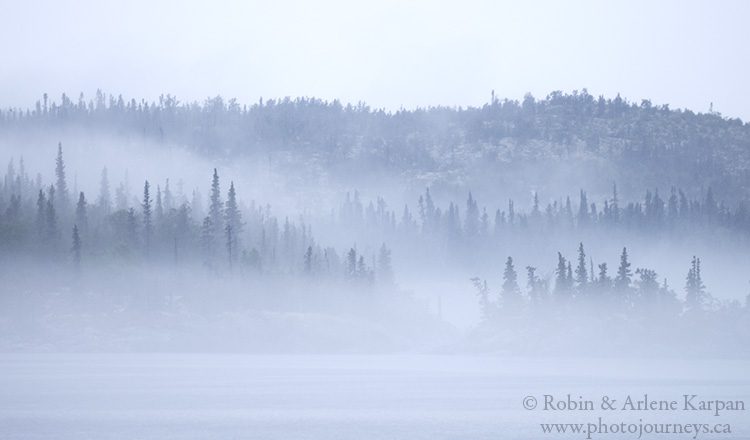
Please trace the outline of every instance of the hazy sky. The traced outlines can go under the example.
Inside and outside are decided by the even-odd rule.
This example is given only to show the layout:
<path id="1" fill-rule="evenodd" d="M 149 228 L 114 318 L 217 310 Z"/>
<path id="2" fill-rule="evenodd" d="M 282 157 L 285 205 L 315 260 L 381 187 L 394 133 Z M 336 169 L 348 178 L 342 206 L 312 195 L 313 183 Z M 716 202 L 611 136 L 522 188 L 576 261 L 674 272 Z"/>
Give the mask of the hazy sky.
<path id="1" fill-rule="evenodd" d="M 127 97 L 154 99 L 161 93 L 173 93 L 183 100 L 198 100 L 218 94 L 250 103 L 262 98 L 305 95 L 354 102 L 362 100 L 376 107 L 394 108 L 433 105 L 477 105 L 487 101 L 493 88 L 500 97 L 520 98 L 528 91 L 541 98 L 551 91 L 588 88 L 592 94 L 612 96 L 619 92 L 633 101 L 648 97 L 655 103 L 706 111 L 711 101 L 722 114 L 750 120 L 750 1 L 456 1 L 452 2 L 430 1 L 210 1 L 17 1 L 0 0 L 0 107 L 17 106 L 31 107 L 44 91 L 58 99 L 60 93 L 92 95 L 97 88 Z"/>

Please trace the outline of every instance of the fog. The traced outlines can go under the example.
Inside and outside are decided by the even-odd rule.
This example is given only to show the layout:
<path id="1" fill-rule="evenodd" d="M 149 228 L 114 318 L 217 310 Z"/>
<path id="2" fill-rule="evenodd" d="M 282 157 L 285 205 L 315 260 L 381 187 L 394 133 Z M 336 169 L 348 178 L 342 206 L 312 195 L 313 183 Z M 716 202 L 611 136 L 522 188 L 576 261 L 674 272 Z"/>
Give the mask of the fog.
<path id="1" fill-rule="evenodd" d="M 681 398 L 687 381 L 691 392 L 703 396 L 724 396 L 728 399 L 740 399 L 748 393 L 746 361 L 694 360 L 688 363 L 671 360 L 616 361 L 586 358 L 539 362 L 532 359 L 479 356 L 281 356 L 162 354 L 134 356 L 65 354 L 0 356 L 2 402 L 0 411 L 5 437 L 75 439 L 82 437 L 160 439 L 166 437 L 190 439 L 219 438 L 287 439 L 348 438 L 375 439 L 393 438 L 448 439 L 466 436 L 478 439 L 496 439 L 498 433 L 514 432 L 514 438 L 529 439 L 540 438 L 539 423 L 568 422 L 597 423 L 597 416 L 610 423 L 623 422 L 717 423 L 731 425 L 732 435 L 743 436 L 745 414 L 741 411 L 722 411 L 720 418 L 706 412 L 661 415 L 647 412 L 628 413 L 545 411 L 524 411 L 520 405 L 524 395 L 555 395 L 563 400 L 571 388 L 584 399 L 594 399 L 604 390 L 619 400 L 629 394 L 640 400 L 646 392 L 653 399 Z M 567 436 L 573 438 L 586 438 L 585 434 Z M 721 381 L 716 378 L 716 371 L 722 371 Z M 593 432 L 592 438 L 607 438 Z"/>
<path id="2" fill-rule="evenodd" d="M 0 71 L 0 256 L 0 438 L 17 439 L 141 438 L 378 439 L 548 438 L 648 437 L 658 432 L 748 436 L 744 418 L 750 340 L 750 142 L 745 35 L 746 3 L 658 2 L 495 3 L 291 2 L 135 2 L 126 5 L 106 2 L 7 4 L 0 6 L 0 47 L 8 60 Z M 636 397 L 647 409 L 604 411 L 611 395 L 622 403 Z M 671 405 L 682 409 L 652 410 L 648 402 Z"/>
<path id="3" fill-rule="evenodd" d="M 695 178 L 688 166 L 660 174 L 635 166 L 640 136 L 656 137 L 652 129 L 597 145 L 538 133 L 532 124 L 543 126 L 546 113 L 596 104 L 599 117 L 618 110 L 670 124 L 670 118 L 696 118 L 708 131 L 727 126 L 746 137 L 746 126 L 711 114 L 696 115 L 601 98 L 596 101 L 586 91 L 518 102 L 496 99 L 480 108 L 389 113 L 307 99 L 261 102 L 249 106 L 216 98 L 198 106 L 162 97 L 159 103 L 129 101 L 99 92 L 93 100 L 41 99 L 30 114 L 7 112 L 0 144 L 8 162 L 3 186 L 6 349 L 247 351 L 360 352 L 389 350 L 514 351 L 535 332 L 538 354 L 586 344 L 602 354 L 627 351 L 641 355 L 644 312 L 649 316 L 650 351 L 692 345 L 695 352 L 734 354 L 743 346 L 728 341 L 734 325 L 745 326 L 749 280 L 744 270 L 750 262 L 745 183 L 733 160 Z M 716 326 L 719 336 L 696 346 L 696 338 L 671 336 L 664 328 L 680 329 L 703 320 Z M 601 316 L 623 319 L 624 334 L 614 335 L 594 331 Z M 503 121 L 497 134 L 477 132 L 471 118 Z M 563 326 L 571 331 L 566 345 L 543 329 Z M 585 139 L 600 124 L 572 130 Z M 605 133 L 616 131 L 620 120 L 611 118 Z M 726 145 L 724 132 L 716 131 L 714 142 Z M 668 163 L 652 159 L 654 170 Z M 606 341 L 616 335 L 619 346 Z"/>

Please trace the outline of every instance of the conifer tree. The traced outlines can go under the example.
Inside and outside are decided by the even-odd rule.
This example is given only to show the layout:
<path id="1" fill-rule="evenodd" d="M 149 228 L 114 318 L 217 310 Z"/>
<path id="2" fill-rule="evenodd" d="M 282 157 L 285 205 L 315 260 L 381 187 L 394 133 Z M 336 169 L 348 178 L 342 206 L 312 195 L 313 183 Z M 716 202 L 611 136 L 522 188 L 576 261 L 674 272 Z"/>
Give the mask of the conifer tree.
<path id="1" fill-rule="evenodd" d="M 580 197 L 578 217 L 578 223 L 579 227 L 586 227 L 589 223 L 590 218 L 589 218 L 587 197 L 586 192 L 580 189 Z"/>
<path id="2" fill-rule="evenodd" d="M 477 294 L 479 298 L 479 304 L 481 316 L 481 319 L 486 322 L 490 319 L 491 311 L 491 304 L 489 300 L 489 291 L 486 280 L 484 282 L 475 276 L 471 281 L 477 290 Z"/>
<path id="3" fill-rule="evenodd" d="M 529 294 L 530 299 L 532 304 L 537 304 L 541 303 L 544 298 L 544 289 L 543 282 L 536 274 L 536 267 L 530 266 L 526 266 L 527 274 L 527 286 Z"/>
<path id="4" fill-rule="evenodd" d="M 630 288 L 632 276 L 631 265 L 628 259 L 627 249 L 624 246 L 620 259 L 620 263 L 615 281 L 615 288 L 621 291 L 625 291 Z"/>
<path id="5" fill-rule="evenodd" d="M 582 241 L 578 248 L 578 263 L 575 272 L 577 286 L 580 293 L 583 293 L 586 289 L 588 281 L 588 271 L 587 271 L 585 258 L 586 258 Z"/>
<path id="6" fill-rule="evenodd" d="M 76 212 L 75 216 L 76 220 L 76 230 L 85 233 L 88 228 L 87 202 L 85 198 L 84 192 L 80 192 L 78 200 L 76 207 Z"/>
<path id="7" fill-rule="evenodd" d="M 68 190 L 66 181 L 65 166 L 63 158 L 62 144 L 58 142 L 58 148 L 55 171 L 56 177 L 56 193 L 58 206 L 64 211 L 68 203 Z"/>
<path id="8" fill-rule="evenodd" d="M 539 203 L 538 192 L 534 191 L 533 201 L 532 214 L 531 212 L 532 217 L 537 218 L 541 215 L 540 210 Z"/>
<path id="9" fill-rule="evenodd" d="M 668 200 L 668 208 L 667 213 L 670 225 L 674 225 L 679 216 L 679 208 L 677 195 L 676 188 L 672 185 L 670 196 Z"/>
<path id="10" fill-rule="evenodd" d="M 347 254 L 347 258 L 346 273 L 349 278 L 356 278 L 357 272 L 357 253 L 354 248 L 350 248 Z"/>
<path id="11" fill-rule="evenodd" d="M 597 280 L 597 286 L 600 293 L 606 293 L 610 289 L 612 285 L 612 281 L 608 274 L 608 266 L 606 262 L 605 262 L 598 265 L 599 270 L 599 274 Z"/>
<path id="12" fill-rule="evenodd" d="M 378 271 L 377 275 L 380 283 L 388 285 L 392 284 L 394 280 L 391 258 L 391 251 L 386 246 L 384 242 L 379 249 L 378 260 L 378 265 L 377 267 Z"/>
<path id="13" fill-rule="evenodd" d="M 560 252 L 558 252 L 558 261 L 557 266 L 555 271 L 556 275 L 555 286 L 555 291 L 557 294 L 561 294 L 565 295 L 570 293 L 570 287 L 568 282 L 567 271 L 567 262 Z"/>
<path id="14" fill-rule="evenodd" d="M 700 265 L 700 259 L 693 256 L 686 280 L 686 284 L 685 288 L 686 294 L 686 307 L 691 310 L 697 310 L 703 307 L 705 300 L 705 286 L 702 281 Z"/>
<path id="15" fill-rule="evenodd" d="M 470 191 L 468 196 L 467 203 L 466 216 L 464 229 L 466 234 L 467 238 L 471 239 L 477 236 L 479 231 L 479 212 L 477 204 Z"/>
<path id="16" fill-rule="evenodd" d="M 617 185 L 613 183 L 613 196 L 610 205 L 611 221 L 615 224 L 619 223 L 620 217 L 620 212 L 618 195 L 617 190 Z"/>
<path id="17" fill-rule="evenodd" d="M 98 205 L 102 213 L 106 216 L 110 214 L 111 210 L 111 201 L 110 186 L 108 178 L 108 172 L 106 166 L 102 171 L 101 175 L 100 186 L 100 191 L 98 201 Z"/>
<path id="18" fill-rule="evenodd" d="M 71 251 L 73 255 L 73 261 L 77 268 L 80 265 L 81 259 L 81 239 L 79 233 L 78 226 L 74 224 L 72 235 L 72 247 Z"/>
<path id="19" fill-rule="evenodd" d="M 163 199 L 163 207 L 166 213 L 169 213 L 175 206 L 173 196 L 170 189 L 170 184 L 169 179 L 167 177 L 165 185 Z"/>
<path id="20" fill-rule="evenodd" d="M 521 299 L 520 294 L 520 289 L 517 282 L 517 274 L 515 270 L 512 257 L 509 256 L 506 261 L 503 276 L 502 294 L 503 306 L 515 307 L 519 304 Z"/>
<path id="21" fill-rule="evenodd" d="M 356 278 L 365 279 L 368 277 L 367 269 L 363 255 L 360 255 L 357 262 L 356 273 Z"/>
<path id="22" fill-rule="evenodd" d="M 502 233 L 502 228 L 505 223 L 505 220 L 504 213 L 502 213 L 500 209 L 497 209 L 495 214 L 494 227 L 494 233 L 495 237 L 499 237 Z"/>
<path id="23" fill-rule="evenodd" d="M 162 193 L 161 189 L 159 185 L 157 185 L 157 191 L 155 203 L 155 207 L 154 211 L 157 228 L 161 227 L 164 220 L 164 209 L 162 199 Z"/>
<path id="24" fill-rule="evenodd" d="M 46 197 L 43 190 L 41 188 L 38 193 L 37 204 L 36 226 L 38 237 L 44 237 L 46 234 L 47 222 L 46 218 L 47 210 L 47 204 Z"/>
<path id="25" fill-rule="evenodd" d="M 214 168 L 211 187 L 210 197 L 209 212 L 208 214 L 211 221 L 211 226 L 213 229 L 213 237 L 219 237 L 219 232 L 224 230 L 223 223 L 223 217 L 224 207 L 221 199 L 220 184 L 217 170 Z"/>
<path id="26" fill-rule="evenodd" d="M 487 237 L 489 234 L 489 216 L 487 212 L 486 207 L 483 207 L 481 218 L 480 229 L 480 235 L 483 237 Z"/>
<path id="27" fill-rule="evenodd" d="M 232 270 L 233 266 L 235 241 L 234 236 L 234 232 L 231 225 L 227 224 L 225 227 L 225 238 L 226 238 L 225 242 L 230 271 Z"/>
<path id="28" fill-rule="evenodd" d="M 58 234 L 57 216 L 55 208 L 55 187 L 51 185 L 48 190 L 47 203 L 45 212 L 46 228 L 46 235 L 49 242 L 54 242 L 58 238 L 59 232 Z"/>
<path id="29" fill-rule="evenodd" d="M 709 223 L 713 221 L 718 209 L 716 201 L 715 201 L 712 188 L 709 185 L 707 192 L 705 200 L 703 205 L 704 207 L 704 213 L 706 218 Z"/>
<path id="30" fill-rule="evenodd" d="M 658 296 L 660 286 L 657 280 L 657 274 L 654 270 L 642 268 L 636 269 L 636 273 L 640 278 L 638 281 L 638 294 L 641 301 L 647 304 L 651 304 L 655 302 Z"/>
<path id="31" fill-rule="evenodd" d="M 152 211 L 152 203 L 150 195 L 150 183 L 146 180 L 144 184 L 143 195 L 142 210 L 144 230 L 144 243 L 146 254 L 150 253 L 150 249 L 153 232 Z"/>
<path id="32" fill-rule="evenodd" d="M 242 231 L 243 227 L 241 213 L 237 202 L 235 188 L 233 182 L 230 182 L 230 186 L 225 206 L 224 215 L 226 224 L 232 227 L 233 235 L 233 245 L 236 249 L 238 246 L 238 238 Z"/>

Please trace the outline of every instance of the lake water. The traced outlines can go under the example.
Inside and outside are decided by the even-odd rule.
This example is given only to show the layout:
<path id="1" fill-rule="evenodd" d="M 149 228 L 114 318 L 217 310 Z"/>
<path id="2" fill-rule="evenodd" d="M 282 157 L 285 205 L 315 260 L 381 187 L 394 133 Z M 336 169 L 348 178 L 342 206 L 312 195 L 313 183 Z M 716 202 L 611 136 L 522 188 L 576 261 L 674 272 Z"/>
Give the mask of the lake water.
<path id="1" fill-rule="evenodd" d="M 342 356 L 193 354 L 1 354 L 0 359 L 0 438 L 5 439 L 350 439 L 493 439 L 586 438 L 583 434 L 542 434 L 540 422 L 589 422 L 604 414 L 608 421 L 635 420 L 664 423 L 681 421 L 731 423 L 732 435 L 705 434 L 697 438 L 750 439 L 750 413 L 680 413 L 658 412 L 605 414 L 601 412 L 525 410 L 522 404 L 526 396 L 534 396 L 541 405 L 546 393 L 560 399 L 568 394 L 599 402 L 601 396 L 648 395 L 655 399 L 678 399 L 687 393 L 718 399 L 742 399 L 750 404 L 750 362 L 734 360 L 618 360 L 524 359 L 487 356 L 410 355 Z M 634 438 L 638 436 L 596 435 L 592 438 Z M 642 438 L 693 438 L 660 435 Z"/>

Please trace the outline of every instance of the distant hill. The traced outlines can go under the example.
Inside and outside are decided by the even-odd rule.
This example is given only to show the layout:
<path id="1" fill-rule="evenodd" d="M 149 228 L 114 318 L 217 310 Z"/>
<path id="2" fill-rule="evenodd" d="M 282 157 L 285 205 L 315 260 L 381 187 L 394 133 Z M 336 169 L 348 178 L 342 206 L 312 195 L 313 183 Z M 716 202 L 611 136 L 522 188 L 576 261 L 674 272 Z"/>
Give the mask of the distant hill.
<path id="1" fill-rule="evenodd" d="M 462 191 L 468 187 L 481 194 L 503 186 L 508 192 L 553 191 L 557 188 L 600 187 L 606 190 L 615 180 L 624 194 L 642 195 L 645 188 L 659 188 L 665 191 L 674 185 L 697 194 L 711 187 L 720 199 L 731 201 L 750 199 L 750 124 L 711 113 L 703 114 L 653 105 L 648 101 L 633 103 L 618 97 L 607 99 L 590 95 L 585 91 L 568 94 L 554 92 L 541 101 L 528 96 L 522 101 L 494 100 L 480 107 L 460 108 L 439 107 L 391 112 L 369 108 L 366 104 L 350 105 L 307 98 L 267 100 L 248 106 L 218 97 L 200 103 L 182 103 L 170 96 L 164 96 L 155 103 L 128 101 L 99 93 L 93 100 L 79 99 L 76 103 L 64 95 L 59 104 L 43 99 L 31 110 L 10 109 L 0 112 L 0 133 L 12 135 L 75 128 L 108 132 L 127 137 L 141 137 L 161 143 L 177 144 L 210 157 L 222 159 L 260 155 L 291 175 L 303 169 L 344 180 L 365 175 L 404 179 L 418 186 L 429 185 Z"/>

